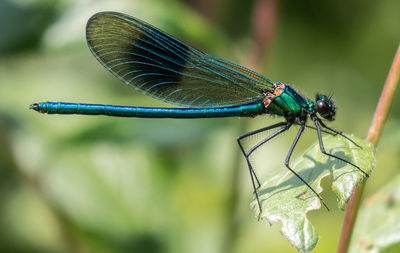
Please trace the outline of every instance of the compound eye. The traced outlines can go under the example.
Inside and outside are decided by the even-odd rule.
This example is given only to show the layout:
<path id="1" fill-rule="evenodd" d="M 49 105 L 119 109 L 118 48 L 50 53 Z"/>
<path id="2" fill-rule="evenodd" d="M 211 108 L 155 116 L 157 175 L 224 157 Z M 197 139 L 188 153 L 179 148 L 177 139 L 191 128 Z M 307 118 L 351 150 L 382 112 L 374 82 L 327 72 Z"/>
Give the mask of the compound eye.
<path id="1" fill-rule="evenodd" d="M 317 103 L 317 110 L 319 114 L 323 117 L 325 117 L 329 115 L 330 113 L 330 109 L 331 109 L 329 105 L 326 101 L 323 100 L 319 100 Z"/>

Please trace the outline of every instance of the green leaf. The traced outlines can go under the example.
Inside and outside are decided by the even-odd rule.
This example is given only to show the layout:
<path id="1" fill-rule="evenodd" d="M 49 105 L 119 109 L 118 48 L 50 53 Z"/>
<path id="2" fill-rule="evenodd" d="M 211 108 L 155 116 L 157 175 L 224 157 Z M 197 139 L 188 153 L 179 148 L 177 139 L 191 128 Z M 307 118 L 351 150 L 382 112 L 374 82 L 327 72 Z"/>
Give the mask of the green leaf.
<path id="1" fill-rule="evenodd" d="M 354 235 L 352 239 L 349 252 L 400 252 L 400 175 L 398 175 L 392 181 L 378 192 L 366 199 L 360 208 L 360 212 L 357 219 L 354 231 Z"/>
<path id="2" fill-rule="evenodd" d="M 315 229 L 307 218 L 306 213 L 311 210 L 319 209 L 321 204 L 317 196 L 303 183 L 283 165 L 281 167 L 274 170 L 258 190 L 259 197 L 262 208 L 262 213 L 260 214 L 258 206 L 255 200 L 251 203 L 251 208 L 255 211 L 256 217 L 267 220 L 270 224 L 279 220 L 282 224 L 281 232 L 296 249 L 302 252 L 309 252 L 315 247 L 318 241 L 319 237 Z M 355 186 L 359 184 L 365 178 L 362 173 L 354 167 L 339 160 L 327 156 L 321 153 L 318 140 L 300 157 L 290 163 L 291 168 L 299 174 L 318 193 L 322 192 L 321 181 L 324 177 L 329 176 L 333 179 L 332 188 L 337 197 L 339 208 L 344 209 L 352 194 Z M 360 167 L 366 173 L 370 174 L 375 166 L 374 151 L 373 145 L 364 140 L 358 139 L 353 136 L 349 137 L 363 148 L 359 148 L 341 136 L 325 136 L 323 139 L 325 150 L 330 153 L 352 162 Z"/>

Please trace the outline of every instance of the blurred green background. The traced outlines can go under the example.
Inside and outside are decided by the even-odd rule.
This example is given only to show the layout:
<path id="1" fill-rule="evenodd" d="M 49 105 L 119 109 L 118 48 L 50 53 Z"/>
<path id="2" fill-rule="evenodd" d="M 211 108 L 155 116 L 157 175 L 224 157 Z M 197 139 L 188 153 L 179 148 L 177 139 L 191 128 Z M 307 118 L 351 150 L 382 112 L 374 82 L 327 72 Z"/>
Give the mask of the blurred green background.
<path id="1" fill-rule="evenodd" d="M 0 0 L 0 252 L 284 252 L 296 252 L 279 233 L 280 225 L 257 221 L 249 207 L 252 189 L 244 159 L 240 155 L 235 136 L 280 120 L 269 116 L 252 119 L 203 119 L 199 120 L 133 119 L 79 116 L 42 115 L 27 109 L 30 103 L 42 101 L 84 102 L 144 106 L 168 106 L 132 90 L 108 73 L 92 56 L 86 45 L 84 29 L 87 19 L 98 11 L 110 10 L 119 11 L 143 19 L 194 46 L 231 61 L 253 66 L 271 79 L 292 84 L 311 98 L 318 92 L 332 92 L 339 107 L 337 118 L 330 126 L 362 137 L 366 136 L 379 96 L 400 39 L 400 0 L 321 1 L 317 0 L 290 1 L 194 0 L 102 0 Z M 395 101 L 377 152 L 377 166 L 367 185 L 365 197 L 377 190 L 399 171 L 400 155 L 400 103 Z M 345 212 L 337 209 L 334 196 L 329 190 L 330 179 L 325 179 L 323 196 L 332 210 L 328 212 L 323 209 L 308 214 L 322 237 L 314 252 L 335 252 Z M 293 130 L 261 150 L 254 159 L 259 170 L 273 169 L 283 163 L 293 135 Z M 315 132 L 309 130 L 296 151 L 297 155 L 316 140 Z M 265 13 L 264 22 L 254 25 L 256 13 Z M 253 35 L 263 31 L 263 24 L 270 33 L 266 38 Z"/>

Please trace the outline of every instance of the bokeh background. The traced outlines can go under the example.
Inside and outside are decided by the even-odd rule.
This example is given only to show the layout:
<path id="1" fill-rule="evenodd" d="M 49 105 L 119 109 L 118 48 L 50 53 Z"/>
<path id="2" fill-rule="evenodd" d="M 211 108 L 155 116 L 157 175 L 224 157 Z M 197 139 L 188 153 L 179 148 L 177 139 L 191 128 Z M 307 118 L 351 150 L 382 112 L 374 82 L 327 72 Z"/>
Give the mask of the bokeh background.
<path id="1" fill-rule="evenodd" d="M 264 0 L 254 1 L 231 0 L 81 0 L 0 0 L 0 252 L 284 252 L 296 252 L 279 233 L 280 225 L 257 221 L 249 207 L 253 196 L 247 169 L 236 142 L 235 136 L 280 120 L 269 116 L 252 119 L 204 119 L 188 120 L 154 119 L 130 119 L 103 117 L 44 115 L 28 110 L 29 103 L 43 101 L 81 102 L 144 106 L 168 106 L 143 95 L 122 84 L 102 67 L 91 54 L 86 45 L 84 29 L 87 19 L 98 11 L 111 10 L 123 12 L 144 20 L 196 47 L 223 58 L 254 68 L 274 80 L 292 84 L 311 98 L 318 92 L 333 93 L 339 107 L 336 121 L 331 126 L 361 137 L 366 136 L 381 90 L 400 39 L 400 0 L 384 0 L 323 1 L 315 0 L 292 1 Z M 393 107 L 377 151 L 377 166 L 367 185 L 365 196 L 370 195 L 398 173 L 400 160 L 400 112 L 397 92 Z M 310 212 L 308 216 L 321 235 L 320 241 L 314 252 L 335 252 L 345 212 L 338 210 L 328 177 L 323 183 L 323 195 L 331 209 Z M 293 130 L 259 151 L 253 159 L 261 172 L 279 167 L 284 159 L 295 131 Z M 295 157 L 316 140 L 315 132 L 308 131 L 298 148 Z"/>

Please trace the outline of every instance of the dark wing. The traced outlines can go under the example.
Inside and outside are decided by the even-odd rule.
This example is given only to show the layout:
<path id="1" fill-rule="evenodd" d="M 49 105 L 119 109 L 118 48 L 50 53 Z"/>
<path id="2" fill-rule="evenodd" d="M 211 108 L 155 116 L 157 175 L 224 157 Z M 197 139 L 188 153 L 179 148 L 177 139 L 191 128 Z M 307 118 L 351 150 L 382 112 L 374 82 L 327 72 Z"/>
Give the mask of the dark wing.
<path id="1" fill-rule="evenodd" d="M 112 12 L 102 12 L 96 14 L 89 19 L 86 29 L 87 42 L 92 53 L 100 62 L 104 66 L 116 76 L 127 84 L 149 96 L 171 104 L 188 107 L 213 107 L 234 105 L 250 103 L 259 100 L 264 92 L 272 89 L 272 81 L 255 72 L 236 64 L 232 63 L 202 52 L 187 45 L 164 32 L 142 21 L 120 13 Z"/>

